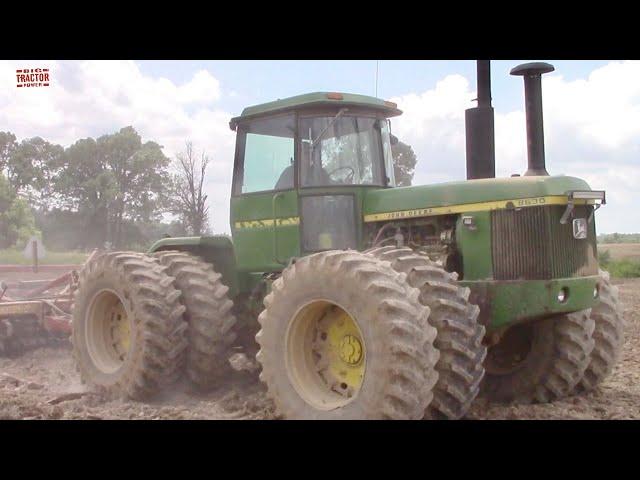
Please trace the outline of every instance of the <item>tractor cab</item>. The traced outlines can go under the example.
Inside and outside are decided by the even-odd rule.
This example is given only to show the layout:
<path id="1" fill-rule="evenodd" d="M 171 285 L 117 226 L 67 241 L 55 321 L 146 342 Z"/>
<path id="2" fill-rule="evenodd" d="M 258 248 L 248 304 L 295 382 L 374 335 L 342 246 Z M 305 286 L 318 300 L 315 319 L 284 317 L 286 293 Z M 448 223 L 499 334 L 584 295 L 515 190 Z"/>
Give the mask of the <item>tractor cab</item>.
<path id="1" fill-rule="evenodd" d="M 392 139 L 389 118 L 401 114 L 394 103 L 367 96 L 336 93 L 311 93 L 248 108 L 230 122 L 230 127 L 237 132 L 231 206 L 231 226 L 236 250 L 239 270 L 254 271 L 279 270 L 293 257 L 315 252 L 339 248 L 359 248 L 362 235 L 360 223 L 364 193 L 368 190 L 395 187 L 391 149 Z"/>

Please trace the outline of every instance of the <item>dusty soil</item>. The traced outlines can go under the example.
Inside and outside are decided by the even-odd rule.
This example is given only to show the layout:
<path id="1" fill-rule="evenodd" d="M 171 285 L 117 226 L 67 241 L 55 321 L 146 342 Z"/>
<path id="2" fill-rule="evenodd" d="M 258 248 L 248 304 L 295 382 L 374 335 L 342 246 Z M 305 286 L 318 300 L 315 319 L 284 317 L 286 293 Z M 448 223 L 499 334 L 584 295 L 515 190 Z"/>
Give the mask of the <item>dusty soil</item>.
<path id="1" fill-rule="evenodd" d="M 264 394 L 264 388 L 255 374 L 244 370 L 236 371 L 234 376 L 216 390 L 205 394 L 192 391 L 184 384 L 176 386 L 174 391 L 164 393 L 151 403 L 105 399 L 93 393 L 80 382 L 69 347 L 38 349 L 14 359 L 0 359 L 0 419 L 223 419 L 273 419 L 273 407 Z"/>
<path id="2" fill-rule="evenodd" d="M 241 356 L 234 357 L 235 375 L 213 392 L 201 394 L 192 391 L 185 385 L 180 385 L 152 403 L 105 399 L 90 392 L 79 382 L 69 346 L 35 350 L 14 358 L 0 358 L 0 419 L 274 419 L 273 405 L 266 397 L 264 388 L 257 378 L 252 362 Z M 627 323 L 626 342 L 621 361 L 607 381 L 595 391 L 585 396 L 574 397 L 544 405 L 499 406 L 478 400 L 466 417 L 473 419 L 640 419 L 640 312 L 640 279 L 629 279 L 616 282 L 619 286 Z"/>

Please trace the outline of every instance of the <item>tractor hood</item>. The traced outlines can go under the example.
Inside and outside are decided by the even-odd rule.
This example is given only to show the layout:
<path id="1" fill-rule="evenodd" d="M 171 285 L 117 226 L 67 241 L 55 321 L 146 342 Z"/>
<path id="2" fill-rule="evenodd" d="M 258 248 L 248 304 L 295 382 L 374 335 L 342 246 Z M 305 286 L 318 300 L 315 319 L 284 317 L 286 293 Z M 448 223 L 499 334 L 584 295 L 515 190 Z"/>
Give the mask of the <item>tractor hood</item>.
<path id="1" fill-rule="evenodd" d="M 501 178 L 493 178 L 459 181 L 431 185 L 403 187 L 369 191 L 365 197 L 363 210 L 365 222 L 389 220 L 400 218 L 417 217 L 471 211 L 490 210 L 502 207 L 497 203 L 503 204 L 511 200 L 529 199 L 536 204 L 557 203 L 566 203 L 566 194 L 571 191 L 591 191 L 589 185 L 582 179 L 562 175 L 560 176 L 536 176 Z"/>

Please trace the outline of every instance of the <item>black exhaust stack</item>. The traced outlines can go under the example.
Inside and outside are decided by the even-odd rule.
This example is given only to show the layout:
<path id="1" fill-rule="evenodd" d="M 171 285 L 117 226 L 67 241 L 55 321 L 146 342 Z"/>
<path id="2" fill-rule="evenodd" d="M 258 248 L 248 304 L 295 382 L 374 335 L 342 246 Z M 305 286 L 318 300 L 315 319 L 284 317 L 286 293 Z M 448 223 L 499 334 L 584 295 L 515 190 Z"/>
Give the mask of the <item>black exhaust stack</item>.
<path id="1" fill-rule="evenodd" d="M 511 70 L 510 74 L 524 77 L 526 121 L 527 143 L 528 169 L 524 176 L 548 176 L 545 163 L 543 119 L 541 80 L 541 75 L 547 73 L 554 71 L 554 67 L 547 63 L 537 62 L 518 65 Z"/>
<path id="2" fill-rule="evenodd" d="M 495 149 L 494 126 L 494 111 L 491 104 L 490 60 L 477 60 L 477 96 L 478 106 L 465 110 L 466 142 L 467 179 L 495 178 Z"/>

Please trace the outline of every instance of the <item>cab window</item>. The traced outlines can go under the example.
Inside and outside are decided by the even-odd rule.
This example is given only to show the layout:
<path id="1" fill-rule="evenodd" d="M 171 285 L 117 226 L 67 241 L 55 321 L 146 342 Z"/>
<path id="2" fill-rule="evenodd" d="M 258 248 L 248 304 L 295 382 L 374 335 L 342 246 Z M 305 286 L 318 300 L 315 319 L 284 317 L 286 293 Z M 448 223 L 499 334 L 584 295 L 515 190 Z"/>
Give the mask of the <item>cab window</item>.
<path id="1" fill-rule="evenodd" d="M 344 115 L 339 114 L 334 116 L 304 118 L 300 120 L 301 150 L 300 180 L 303 187 L 311 187 L 341 185 L 386 185 L 383 167 L 384 160 L 381 133 L 381 126 L 384 122 L 375 118 Z"/>
<path id="2" fill-rule="evenodd" d="M 294 115 L 286 115 L 273 118 L 251 121 L 238 126 L 237 168 L 234 189 L 234 194 L 250 193 L 255 192 L 294 189 L 294 153 L 295 119 Z"/>

